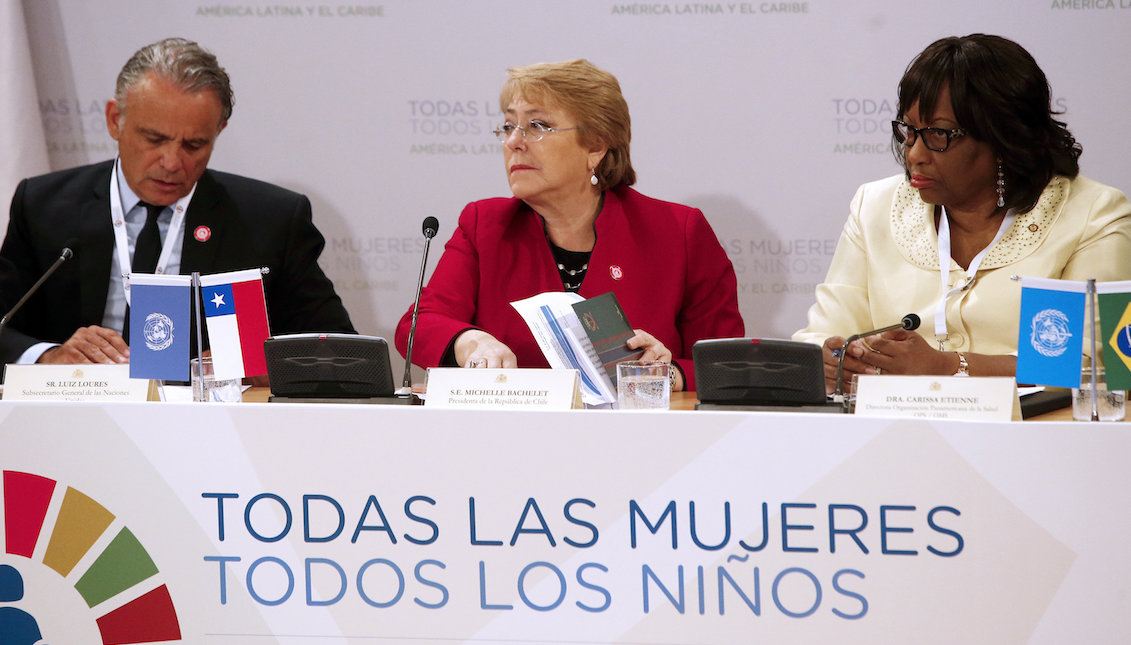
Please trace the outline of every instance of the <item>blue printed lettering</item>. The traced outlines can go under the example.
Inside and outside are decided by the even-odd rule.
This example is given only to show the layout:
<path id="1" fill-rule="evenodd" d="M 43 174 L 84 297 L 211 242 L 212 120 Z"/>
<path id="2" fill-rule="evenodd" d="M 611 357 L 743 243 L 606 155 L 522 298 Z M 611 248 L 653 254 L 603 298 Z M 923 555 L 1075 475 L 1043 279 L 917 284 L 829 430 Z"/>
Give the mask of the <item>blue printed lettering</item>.
<path id="1" fill-rule="evenodd" d="M 828 508 L 829 536 L 829 545 L 830 553 L 836 553 L 836 535 L 841 534 L 850 536 L 862 553 L 867 554 L 869 550 L 857 535 L 868 525 L 867 514 L 860 506 L 845 504 L 830 504 Z M 839 510 L 851 510 L 857 513 L 859 520 L 858 524 L 855 528 L 847 529 L 840 529 L 836 527 L 835 513 Z"/>
<path id="2" fill-rule="evenodd" d="M 697 526 L 695 501 L 689 502 L 689 516 L 690 532 L 692 540 L 699 548 L 710 551 L 722 549 L 729 543 L 731 532 L 731 522 L 730 503 L 725 501 L 723 514 L 724 520 L 724 534 L 720 542 L 714 545 L 707 545 L 699 540 Z"/>
<path id="3" fill-rule="evenodd" d="M 337 538 L 343 530 L 345 525 L 345 513 L 342 507 L 337 501 L 330 497 L 323 495 L 311 495 L 303 495 L 303 514 L 304 536 L 305 541 L 317 543 L 329 542 Z M 336 512 L 338 520 L 336 529 L 329 535 L 317 537 L 311 535 L 310 519 L 311 511 L 310 503 L 313 501 L 320 501 L 329 503 Z"/>
<path id="4" fill-rule="evenodd" d="M 425 496 L 414 496 L 406 501 L 404 507 L 405 514 L 410 520 L 427 526 L 431 528 L 431 536 L 424 539 L 414 537 L 406 533 L 404 536 L 406 540 L 414 544 L 421 545 L 429 545 L 433 543 L 438 539 L 439 533 L 439 527 L 435 522 L 413 512 L 412 505 L 418 502 L 426 502 L 431 505 L 436 506 L 436 500 Z"/>
<path id="5" fill-rule="evenodd" d="M 572 512 L 572 507 L 577 504 L 582 504 L 592 508 L 596 508 L 596 504 L 588 499 L 580 498 L 576 498 L 568 501 L 565 505 L 563 511 L 564 516 L 569 523 L 586 528 L 590 531 L 590 539 L 586 542 L 582 542 L 576 541 L 567 536 L 562 539 L 571 546 L 578 548 L 585 548 L 590 547 L 596 544 L 598 540 L 599 534 L 597 527 L 593 524 L 579 519 L 574 516 Z"/>
<path id="6" fill-rule="evenodd" d="M 848 614 L 834 607 L 832 611 L 835 615 L 841 618 L 852 620 L 863 618 L 867 614 L 868 608 L 868 602 L 866 598 L 858 593 L 843 588 L 840 584 L 840 578 L 844 575 L 854 575 L 862 580 L 866 577 L 862 572 L 851 569 L 839 570 L 833 577 L 832 582 L 833 589 L 843 595 L 860 601 L 860 610 L 854 614 Z"/>
<path id="7" fill-rule="evenodd" d="M 371 559 L 363 564 L 359 569 L 356 580 L 356 585 L 360 596 L 368 605 L 379 608 L 386 608 L 395 605 L 401 598 L 405 590 L 405 578 L 399 567 L 394 563 L 386 559 Z M 384 601 L 374 600 L 367 590 L 365 575 L 370 568 L 378 565 L 382 565 L 394 574 L 396 581 L 396 589 L 389 600 Z"/>
<path id="8" fill-rule="evenodd" d="M 914 550 L 907 550 L 893 549 L 888 547 L 888 537 L 889 533 L 912 533 L 914 529 L 907 527 L 893 527 L 888 525 L 888 515 L 889 511 L 913 511 L 917 508 L 914 506 L 889 506 L 885 505 L 880 507 L 880 519 L 881 551 L 883 554 L 910 555 L 918 555 L 918 551 Z"/>
<path id="9" fill-rule="evenodd" d="M 822 591 L 820 583 L 816 576 L 807 570 L 799 567 L 793 567 L 783 571 L 776 576 L 772 584 L 771 593 L 774 604 L 783 614 L 795 618 L 804 618 L 810 616 L 819 608 L 822 598 Z M 784 606 L 779 593 L 780 586 L 785 577 L 794 573 L 802 574 L 813 585 L 814 597 L 812 604 L 808 609 L 801 611 L 793 611 Z"/>
<path id="10" fill-rule="evenodd" d="M 254 600 L 264 605 L 271 606 L 279 605 L 287 601 L 293 593 L 295 580 L 291 568 L 281 559 L 274 557 L 263 557 L 254 561 L 248 569 L 246 575 L 246 583 L 248 591 Z M 279 598 L 273 600 L 269 600 L 261 596 L 256 590 L 253 580 L 255 573 L 262 564 L 270 563 L 277 564 L 285 574 L 287 579 L 287 588 Z"/>
<path id="11" fill-rule="evenodd" d="M 477 530 L 475 504 L 475 497 L 469 497 L 469 520 L 470 540 L 472 545 L 499 546 L 503 545 L 503 540 L 480 540 L 477 536 Z"/>
<path id="12" fill-rule="evenodd" d="M 361 530 L 386 532 L 392 544 L 396 544 L 397 540 L 395 534 L 390 526 L 388 521 L 378 500 L 375 495 L 370 495 L 359 519 L 351 538 L 351 543 L 357 543 Z M 376 525 L 367 525 L 366 521 L 371 509 L 377 513 L 380 523 Z"/>
<path id="13" fill-rule="evenodd" d="M 223 503 L 225 499 L 235 499 L 239 497 L 238 494 L 230 493 L 202 493 L 202 498 L 215 498 L 217 502 L 218 530 L 218 540 L 222 542 L 225 538 L 225 531 Z"/>
<path id="14" fill-rule="evenodd" d="M 533 498 L 528 498 L 516 527 L 510 541 L 510 546 L 514 546 L 516 543 L 520 534 L 534 534 L 545 535 L 547 541 L 551 547 L 556 547 L 556 542 L 535 499 Z M 538 523 L 538 528 L 524 528 L 528 516 L 531 511 L 536 515 Z"/>
<path id="15" fill-rule="evenodd" d="M 819 550 L 815 547 L 791 547 L 789 544 L 789 530 L 810 531 L 814 530 L 814 526 L 810 524 L 791 524 L 788 519 L 788 511 L 792 509 L 814 509 L 817 505 L 810 503 L 789 503 L 781 505 L 781 520 L 782 550 L 785 552 L 816 552 Z"/>
<path id="16" fill-rule="evenodd" d="M 672 549 L 678 549 L 676 513 L 675 501 L 670 501 L 658 521 L 654 525 L 650 522 L 635 500 L 630 500 L 629 504 L 630 516 L 630 544 L 633 549 L 637 548 L 636 525 L 638 515 L 650 533 L 656 535 L 666 519 L 671 518 L 671 535 Z"/>
<path id="17" fill-rule="evenodd" d="M 307 606 L 327 606 L 335 604 L 344 597 L 348 586 L 346 574 L 342 567 L 332 560 L 321 558 L 306 558 L 305 563 L 305 571 L 306 579 L 305 583 L 306 601 Z M 313 568 L 314 564 L 327 565 L 339 576 L 338 590 L 335 596 L 327 600 L 314 600 Z M 320 587 L 324 589 L 327 583 L 323 582 Z"/>
<path id="18" fill-rule="evenodd" d="M 418 597 L 413 598 L 415 603 L 422 607 L 430 609 L 438 609 L 444 607 L 447 603 L 449 599 L 449 592 L 445 586 L 435 581 L 428 579 L 423 576 L 422 569 L 426 566 L 435 566 L 441 569 L 445 569 L 446 565 L 439 561 L 430 559 L 419 562 L 414 570 L 414 575 L 417 581 L 426 586 L 432 588 L 439 590 L 441 594 L 441 598 L 438 602 L 432 603 L 425 602 Z"/>
<path id="19" fill-rule="evenodd" d="M 275 542 L 284 538 L 289 532 L 291 528 L 293 519 L 291 510 L 289 506 L 280 496 L 269 493 L 261 493 L 250 500 L 245 508 L 244 517 L 245 526 L 250 535 L 263 542 Z M 252 526 L 251 519 L 254 506 L 259 502 L 266 499 L 276 501 L 281 508 L 285 516 L 285 523 L 279 534 L 272 536 L 266 536 L 261 534 Z"/>
<path id="20" fill-rule="evenodd" d="M 576 573 L 576 579 L 583 588 L 598 592 L 604 599 L 604 603 L 596 607 L 583 604 L 579 601 L 575 602 L 576 606 L 585 611 L 592 612 L 602 612 L 606 610 L 611 606 L 612 598 L 608 590 L 585 579 L 583 573 L 590 569 L 597 569 L 606 574 L 610 569 L 598 563 L 587 563 L 580 566 Z"/>
<path id="21" fill-rule="evenodd" d="M 934 508 L 928 513 L 927 521 L 930 528 L 940 533 L 953 537 L 956 542 L 955 548 L 951 551 L 942 551 L 930 545 L 927 546 L 927 550 L 936 555 L 944 557 L 950 557 L 958 555 L 964 549 L 964 539 L 958 532 L 939 526 L 935 521 L 935 515 L 939 512 L 946 512 L 951 513 L 956 516 L 962 515 L 957 509 L 951 507 L 943 506 Z"/>
<path id="22" fill-rule="evenodd" d="M 518 579 L 518 588 L 519 596 L 527 607 L 541 612 L 550 611 L 561 605 L 566 595 L 566 578 L 559 568 L 549 562 L 539 561 L 530 564 L 523 568 Z M 527 593 L 525 581 L 528 574 L 536 568 L 545 568 L 550 570 L 558 582 L 559 588 L 556 598 L 548 605 L 540 605 L 531 600 Z"/>

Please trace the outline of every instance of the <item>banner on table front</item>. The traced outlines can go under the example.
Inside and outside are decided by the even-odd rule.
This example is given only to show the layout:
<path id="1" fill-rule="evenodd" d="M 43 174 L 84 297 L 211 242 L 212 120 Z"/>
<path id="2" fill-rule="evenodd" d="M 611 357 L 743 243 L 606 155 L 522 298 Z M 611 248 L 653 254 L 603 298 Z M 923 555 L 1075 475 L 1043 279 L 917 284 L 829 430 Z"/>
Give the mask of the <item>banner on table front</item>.
<path id="1" fill-rule="evenodd" d="M 47 642 L 130 642 L 100 630 L 107 617 L 130 613 L 138 630 L 163 634 L 175 622 L 184 642 L 231 645 L 277 642 L 297 633 L 314 642 L 569 642 L 637 644 L 860 641 L 938 643 L 1062 642 L 1060 635 L 1096 629 L 1117 643 L 1131 637 L 1131 617 L 1120 609 L 1127 582 L 1110 572 L 1131 570 L 1131 555 L 1120 547 L 1131 520 L 1111 513 L 1131 483 L 1124 463 L 1131 435 L 1088 427 L 1089 441 L 1057 425 L 858 419 L 830 415 L 592 412 L 493 412 L 338 406 L 43 405 L 0 406 L 0 440 L 5 528 L 0 563 L 17 570 L 25 585 L 18 608 L 35 619 Z"/>

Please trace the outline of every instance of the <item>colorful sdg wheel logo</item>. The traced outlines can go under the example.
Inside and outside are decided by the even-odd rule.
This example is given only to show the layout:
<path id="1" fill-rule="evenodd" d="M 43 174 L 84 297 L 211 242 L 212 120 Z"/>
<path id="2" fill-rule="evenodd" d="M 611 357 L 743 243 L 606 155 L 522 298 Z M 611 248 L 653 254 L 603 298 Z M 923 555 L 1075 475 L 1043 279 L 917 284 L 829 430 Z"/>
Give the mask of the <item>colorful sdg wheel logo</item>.
<path id="1" fill-rule="evenodd" d="M 97 502 L 74 488 L 58 486 L 56 481 L 38 475 L 13 471 L 2 471 L 3 496 L 3 550 L 0 554 L 0 645 L 61 645 L 66 642 L 114 645 L 178 641 L 182 638 L 176 612 L 166 585 L 161 584 L 156 565 L 133 533 Z"/>

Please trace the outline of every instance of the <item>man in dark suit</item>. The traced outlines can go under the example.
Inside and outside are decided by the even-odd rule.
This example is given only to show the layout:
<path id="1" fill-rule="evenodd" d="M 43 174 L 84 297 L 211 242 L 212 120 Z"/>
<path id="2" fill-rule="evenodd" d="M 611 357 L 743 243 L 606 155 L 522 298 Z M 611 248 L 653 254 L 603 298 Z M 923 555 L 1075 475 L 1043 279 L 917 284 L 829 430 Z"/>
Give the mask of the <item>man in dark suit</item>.
<path id="1" fill-rule="evenodd" d="M 127 285 L 122 277 L 129 273 L 213 273 L 267 266 L 264 285 L 272 333 L 354 332 L 346 310 L 317 262 L 325 243 L 312 221 L 310 201 L 304 196 L 263 182 L 206 169 L 215 142 L 231 115 L 233 99 L 228 77 L 213 55 L 188 40 L 167 39 L 142 48 L 125 64 L 118 78 L 115 96 L 106 106 L 107 127 L 119 146 L 119 159 L 26 179 L 18 187 L 12 202 L 9 228 L 0 251 L 0 303 L 6 311 L 69 246 L 74 254 L 21 309 L 0 336 L 0 362 L 105 363 L 128 362 L 129 348 L 121 333 L 127 318 Z"/>

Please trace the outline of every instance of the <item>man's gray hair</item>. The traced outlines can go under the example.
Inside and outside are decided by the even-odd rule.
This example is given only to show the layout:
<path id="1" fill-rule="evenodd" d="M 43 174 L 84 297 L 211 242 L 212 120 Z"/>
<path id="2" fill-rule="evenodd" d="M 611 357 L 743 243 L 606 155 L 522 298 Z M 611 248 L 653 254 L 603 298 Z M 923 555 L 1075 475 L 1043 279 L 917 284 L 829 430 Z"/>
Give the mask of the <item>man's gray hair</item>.
<path id="1" fill-rule="evenodd" d="M 214 55 L 195 42 L 180 38 L 168 38 L 141 48 L 127 61 L 117 78 L 115 97 L 123 113 L 126 109 L 126 94 L 136 83 L 152 72 L 176 85 L 186 92 L 193 93 L 209 89 L 216 93 L 221 103 L 223 111 L 221 122 L 227 121 L 231 115 L 234 101 L 229 77 Z"/>

